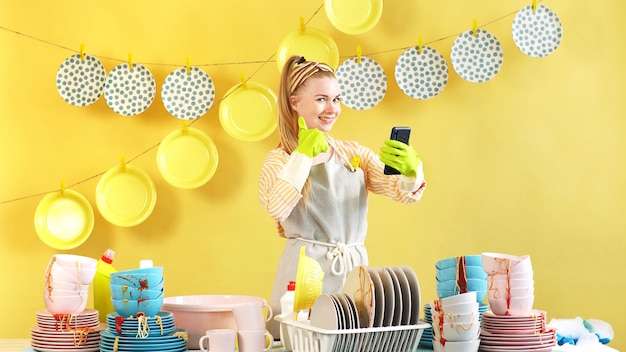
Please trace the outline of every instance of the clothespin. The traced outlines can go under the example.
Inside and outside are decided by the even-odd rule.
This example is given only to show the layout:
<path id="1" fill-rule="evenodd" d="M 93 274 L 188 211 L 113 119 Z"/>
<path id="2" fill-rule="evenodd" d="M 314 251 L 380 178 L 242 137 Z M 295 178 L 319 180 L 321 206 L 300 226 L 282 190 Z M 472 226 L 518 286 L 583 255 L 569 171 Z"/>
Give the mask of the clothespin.
<path id="1" fill-rule="evenodd" d="M 126 166 L 125 159 L 123 155 L 121 155 L 120 160 L 120 172 L 122 172 L 122 173 L 126 171 Z"/>
<path id="2" fill-rule="evenodd" d="M 299 32 L 300 34 L 304 34 L 305 32 L 305 25 L 304 18 L 302 17 L 300 17 L 300 21 Z"/>
<path id="3" fill-rule="evenodd" d="M 65 192 L 65 182 L 63 178 L 61 181 L 60 190 L 61 196 L 64 196 Z"/>
<path id="4" fill-rule="evenodd" d="M 190 58 L 188 55 L 186 58 L 186 70 L 187 74 L 191 74 Z"/>
<path id="5" fill-rule="evenodd" d="M 422 37 L 420 36 L 418 36 L 418 53 L 421 54 L 423 50 L 422 39 Z"/>
<path id="6" fill-rule="evenodd" d="M 182 123 L 182 133 L 183 135 L 187 135 L 188 133 L 188 122 L 185 120 L 183 120 Z"/>
<path id="7" fill-rule="evenodd" d="M 357 45 L 356 51 L 357 55 L 356 56 L 356 60 L 357 64 L 359 64 L 361 63 L 362 49 L 360 45 Z"/>
<path id="8" fill-rule="evenodd" d="M 247 87 L 247 82 L 244 74 L 242 73 L 240 73 L 240 76 L 242 84 L 242 88 L 246 89 Z"/>
<path id="9" fill-rule="evenodd" d="M 477 31 L 478 27 L 477 23 L 477 19 L 473 19 L 473 36 L 476 37 L 477 37 Z"/>
<path id="10" fill-rule="evenodd" d="M 80 48 L 80 57 L 81 61 L 84 61 L 85 59 L 85 44 L 83 43 L 81 43 Z"/>
<path id="11" fill-rule="evenodd" d="M 537 0 L 533 0 L 532 3 L 532 11 L 535 12 L 536 12 L 537 8 Z"/>
<path id="12" fill-rule="evenodd" d="M 129 52 L 128 57 L 129 68 L 131 72 L 133 69 L 133 56 L 132 52 Z"/>

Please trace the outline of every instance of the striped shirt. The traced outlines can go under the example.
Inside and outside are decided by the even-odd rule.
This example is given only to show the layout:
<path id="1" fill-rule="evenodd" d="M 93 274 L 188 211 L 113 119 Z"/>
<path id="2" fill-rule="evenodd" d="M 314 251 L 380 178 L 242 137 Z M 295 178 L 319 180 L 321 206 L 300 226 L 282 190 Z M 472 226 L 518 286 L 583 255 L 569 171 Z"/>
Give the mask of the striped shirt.
<path id="1" fill-rule="evenodd" d="M 331 137 L 327 136 L 329 144 L 345 163 L 348 168 L 350 163 L 356 156 L 359 166 L 363 171 L 366 188 L 370 192 L 388 197 L 404 204 L 409 204 L 417 201 L 421 198 L 426 186 L 425 180 L 415 191 L 403 191 L 398 186 L 400 180 L 406 177 L 399 175 L 383 175 L 384 165 L 372 150 L 353 141 L 336 140 Z M 277 176 L 291 156 L 283 149 L 279 147 L 269 152 L 265 158 L 259 178 L 259 186 L 258 195 L 262 205 L 275 222 L 280 236 L 285 237 L 284 231 L 280 223 L 287 218 L 303 196 L 294 186 Z"/>

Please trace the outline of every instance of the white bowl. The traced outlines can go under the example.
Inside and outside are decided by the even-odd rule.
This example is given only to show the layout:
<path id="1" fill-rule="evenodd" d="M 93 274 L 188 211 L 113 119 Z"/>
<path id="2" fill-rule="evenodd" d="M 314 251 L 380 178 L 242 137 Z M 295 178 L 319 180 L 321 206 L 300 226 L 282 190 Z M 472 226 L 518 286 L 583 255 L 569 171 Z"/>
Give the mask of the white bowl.
<path id="1" fill-rule="evenodd" d="M 76 314 L 80 313 L 84 311 L 87 303 L 87 297 L 82 297 L 79 295 L 67 296 L 63 296 L 49 297 L 46 293 L 44 296 L 44 300 L 47 310 L 52 314 Z"/>
<path id="2" fill-rule="evenodd" d="M 529 288 L 534 287 L 534 280 L 530 279 L 513 279 L 509 280 L 503 279 L 491 279 L 491 276 L 488 280 L 487 291 L 502 289 L 523 288 Z"/>
<path id="3" fill-rule="evenodd" d="M 460 342 L 448 341 L 445 344 L 445 349 L 439 341 L 433 341 L 433 347 L 435 352 L 474 352 L 478 351 L 480 343 L 480 339 L 474 339 L 476 340 L 464 341 Z"/>
<path id="4" fill-rule="evenodd" d="M 457 323 L 449 324 L 451 323 L 445 324 L 445 323 L 440 326 L 438 326 L 436 322 L 433 322 L 433 334 L 437 340 L 443 338 L 447 341 L 455 342 L 468 341 L 478 339 L 480 332 L 481 327 L 481 323 L 477 320 L 464 324 Z M 441 327 L 442 331 L 439 331 Z"/>
<path id="5" fill-rule="evenodd" d="M 442 305 L 446 305 L 464 303 L 469 303 L 476 302 L 477 298 L 477 294 L 473 291 L 468 292 L 451 296 L 444 298 L 441 299 L 441 303 Z"/>
<path id="6" fill-rule="evenodd" d="M 50 263 L 46 269 L 46 282 L 57 282 L 69 284 L 76 284 L 80 282 L 83 285 L 89 285 L 93 280 L 95 276 L 95 268 L 81 268 L 80 270 L 77 268 L 63 267 L 55 261 Z"/>
<path id="7" fill-rule="evenodd" d="M 96 269 L 97 264 L 97 260 L 93 258 L 84 256 L 69 254 L 55 254 L 53 256 L 54 262 L 63 267 L 64 268 L 76 268 L 80 264 L 81 269 Z"/>
<path id="8" fill-rule="evenodd" d="M 469 303 L 462 303 L 449 305 L 445 305 L 441 306 L 441 310 L 440 311 L 431 306 L 431 312 L 433 315 L 438 313 L 451 314 L 470 314 L 474 312 L 478 312 L 479 306 L 478 302 L 474 301 Z"/>
<path id="9" fill-rule="evenodd" d="M 260 297 L 235 295 L 193 295 L 189 296 L 185 296 L 165 297 L 161 310 L 173 313 L 177 328 L 186 329 L 188 334 L 188 347 L 191 351 L 199 349 L 198 342 L 201 336 L 205 335 L 206 330 L 213 329 L 237 329 L 236 323 L 232 311 L 232 307 L 242 304 L 254 302 L 260 302 L 268 312 L 268 321 L 272 316 L 272 311 L 266 300 Z"/>
<path id="10" fill-rule="evenodd" d="M 433 323 L 433 326 L 442 316 L 444 324 L 467 324 L 475 322 L 479 322 L 480 318 L 480 315 L 478 311 L 460 314 L 448 313 L 441 313 L 437 312 L 431 315 Z"/>
<path id="11" fill-rule="evenodd" d="M 494 289 L 488 291 L 488 299 L 496 299 L 509 297 L 513 298 L 530 296 L 534 296 L 534 287 L 524 287 L 522 288 L 500 289 Z"/>
<path id="12" fill-rule="evenodd" d="M 43 291 L 44 295 L 48 295 L 53 297 L 62 296 L 81 296 L 85 298 L 85 300 L 88 296 L 89 290 L 89 286 L 85 285 L 79 290 L 63 290 L 54 288 L 50 290 L 49 289 L 49 288 L 45 286 L 43 287 Z"/>
<path id="13" fill-rule="evenodd" d="M 534 294 L 533 296 L 517 297 L 513 297 L 508 300 L 505 298 L 488 298 L 489 303 L 491 311 L 496 315 L 503 316 L 525 316 L 529 315 L 532 311 L 532 307 L 534 302 Z M 506 306 L 508 301 L 508 307 Z"/>
<path id="14" fill-rule="evenodd" d="M 493 275 L 501 273 L 506 273 L 508 268 L 508 273 L 525 272 L 532 271 L 532 264 L 529 255 L 517 256 L 502 253 L 484 252 L 481 255 L 483 268 L 488 275 Z"/>

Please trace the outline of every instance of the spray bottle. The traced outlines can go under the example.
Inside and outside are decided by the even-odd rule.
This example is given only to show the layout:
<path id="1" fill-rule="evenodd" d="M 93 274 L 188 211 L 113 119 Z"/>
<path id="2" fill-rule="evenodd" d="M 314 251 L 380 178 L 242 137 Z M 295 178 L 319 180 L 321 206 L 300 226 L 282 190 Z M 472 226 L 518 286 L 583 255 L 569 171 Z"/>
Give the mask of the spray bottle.
<path id="1" fill-rule="evenodd" d="M 113 267 L 112 262 L 115 256 L 115 252 L 111 249 L 107 249 L 97 263 L 96 274 L 94 280 L 94 307 L 99 313 L 99 320 L 106 323 L 106 318 L 107 314 L 116 311 L 113 307 L 111 299 L 110 278 L 110 274 L 118 271 Z"/>

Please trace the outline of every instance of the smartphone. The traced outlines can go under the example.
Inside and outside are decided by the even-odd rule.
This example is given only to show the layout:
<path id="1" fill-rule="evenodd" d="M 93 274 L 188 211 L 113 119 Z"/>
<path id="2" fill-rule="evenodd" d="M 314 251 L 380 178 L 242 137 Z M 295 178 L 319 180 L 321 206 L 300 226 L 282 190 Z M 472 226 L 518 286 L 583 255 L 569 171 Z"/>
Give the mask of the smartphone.
<path id="1" fill-rule="evenodd" d="M 390 139 L 400 141 L 406 144 L 409 144 L 409 140 L 411 131 L 411 127 L 397 126 L 392 128 Z M 384 172 L 385 175 L 396 175 L 401 173 L 397 170 L 389 166 L 385 165 Z"/>

